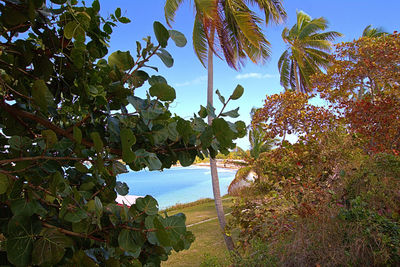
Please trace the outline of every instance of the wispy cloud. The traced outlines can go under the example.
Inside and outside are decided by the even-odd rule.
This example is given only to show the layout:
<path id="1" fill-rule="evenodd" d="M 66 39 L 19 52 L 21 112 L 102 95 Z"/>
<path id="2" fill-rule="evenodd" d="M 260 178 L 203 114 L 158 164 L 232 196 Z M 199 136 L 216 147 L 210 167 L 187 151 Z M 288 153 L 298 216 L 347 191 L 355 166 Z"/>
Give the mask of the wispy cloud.
<path id="1" fill-rule="evenodd" d="M 252 73 L 239 74 L 234 78 L 239 79 L 249 79 L 251 78 L 256 79 L 260 79 L 277 78 L 278 76 L 279 75 L 270 74 L 254 73 L 254 72 Z"/>
<path id="2" fill-rule="evenodd" d="M 205 76 L 200 76 L 192 80 L 183 82 L 181 83 L 176 83 L 175 82 L 174 87 L 182 87 L 186 86 L 195 85 L 199 84 L 207 80 L 207 76 L 203 75 Z"/>

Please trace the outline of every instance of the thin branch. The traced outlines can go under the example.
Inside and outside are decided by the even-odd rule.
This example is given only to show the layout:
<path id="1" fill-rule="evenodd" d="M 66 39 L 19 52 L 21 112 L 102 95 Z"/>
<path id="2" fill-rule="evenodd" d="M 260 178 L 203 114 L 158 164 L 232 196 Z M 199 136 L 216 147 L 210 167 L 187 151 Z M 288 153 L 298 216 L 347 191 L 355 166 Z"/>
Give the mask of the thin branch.
<path id="1" fill-rule="evenodd" d="M 58 227 L 57 227 L 53 225 L 47 224 L 49 223 L 42 222 L 42 225 L 47 228 L 55 229 L 62 233 L 72 236 L 83 238 L 85 238 L 89 239 L 103 243 L 106 243 L 106 240 L 103 240 L 92 236 L 79 233 L 74 232 Z"/>

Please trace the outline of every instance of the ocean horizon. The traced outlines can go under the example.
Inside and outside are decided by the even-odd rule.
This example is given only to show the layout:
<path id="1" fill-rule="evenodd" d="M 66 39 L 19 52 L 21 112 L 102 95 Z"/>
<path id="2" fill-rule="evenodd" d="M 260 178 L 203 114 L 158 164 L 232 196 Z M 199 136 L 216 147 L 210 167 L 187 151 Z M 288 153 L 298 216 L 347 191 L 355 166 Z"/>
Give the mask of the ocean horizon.
<path id="1" fill-rule="evenodd" d="M 117 181 L 124 182 L 129 186 L 129 191 L 128 195 L 135 196 L 141 196 L 150 195 L 154 197 L 158 202 L 160 210 L 174 205 L 191 202 L 204 198 L 213 198 L 210 167 L 204 166 L 191 166 L 189 167 L 174 167 L 160 171 L 152 171 L 144 170 L 137 172 L 129 171 L 131 172 L 118 175 Z M 221 196 L 227 194 L 227 190 L 229 185 L 234 178 L 237 170 L 233 169 L 218 168 L 219 181 L 220 185 Z M 126 204 L 130 204 L 128 198 L 121 198 Z"/>

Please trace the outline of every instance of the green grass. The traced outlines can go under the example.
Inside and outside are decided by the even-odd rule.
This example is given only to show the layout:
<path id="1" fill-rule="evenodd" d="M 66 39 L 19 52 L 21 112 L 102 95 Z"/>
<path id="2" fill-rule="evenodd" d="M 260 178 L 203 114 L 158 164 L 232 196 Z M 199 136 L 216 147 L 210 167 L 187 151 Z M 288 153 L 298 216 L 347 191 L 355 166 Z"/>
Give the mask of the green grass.
<path id="1" fill-rule="evenodd" d="M 208 257 L 214 258 L 224 265 L 228 265 L 225 261 L 227 253 L 222 234 L 217 219 L 214 219 L 209 221 L 191 226 L 187 229 L 194 233 L 196 239 L 189 249 L 178 253 L 172 253 L 167 262 L 162 263 L 162 267 L 174 266 L 178 267 L 193 266 L 199 266 L 202 261 Z M 167 214 L 175 214 L 181 212 L 185 213 L 187 220 L 187 225 L 203 221 L 209 219 L 217 217 L 213 199 L 208 201 L 202 200 L 196 205 L 190 205 L 182 208 L 182 207 L 175 210 L 170 210 Z M 232 197 L 223 197 L 224 213 L 228 213 L 231 211 L 232 201 Z"/>

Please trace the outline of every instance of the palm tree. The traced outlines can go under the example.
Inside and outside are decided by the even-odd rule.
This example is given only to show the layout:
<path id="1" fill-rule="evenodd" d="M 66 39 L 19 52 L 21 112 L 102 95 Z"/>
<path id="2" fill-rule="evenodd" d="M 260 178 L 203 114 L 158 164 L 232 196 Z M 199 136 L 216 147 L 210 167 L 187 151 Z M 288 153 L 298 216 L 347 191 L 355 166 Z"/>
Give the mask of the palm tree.
<path id="1" fill-rule="evenodd" d="M 383 28 L 375 28 L 371 26 L 373 25 L 368 25 L 363 31 L 362 37 L 368 37 L 372 38 L 379 37 L 389 34 L 386 32 L 385 32 Z"/>
<path id="2" fill-rule="evenodd" d="M 282 37 L 288 47 L 281 56 L 278 62 L 278 66 L 281 77 L 280 80 L 281 85 L 287 90 L 295 90 L 306 93 L 311 91 L 310 76 L 325 69 L 329 66 L 329 53 L 332 47 L 331 41 L 338 37 L 343 35 L 334 31 L 323 32 L 327 27 L 327 20 L 322 17 L 314 19 L 300 10 L 297 14 L 297 23 L 291 29 L 285 28 L 282 33 Z"/>
<path id="3" fill-rule="evenodd" d="M 247 3 L 256 5 L 264 12 L 266 25 L 271 21 L 280 22 L 287 17 L 280 0 L 194 0 L 195 13 L 195 18 L 193 32 L 193 45 L 195 52 L 201 63 L 205 66 L 207 61 L 208 78 L 207 93 L 207 104 L 213 107 L 213 56 L 214 54 L 222 58 L 222 54 L 229 66 L 235 69 L 239 69 L 244 63 L 244 61 L 247 57 L 254 62 L 260 62 L 264 63 L 270 54 L 270 44 L 263 35 L 261 28 L 262 19 L 248 7 Z M 210 163 L 214 198 L 218 217 L 220 225 L 224 233 L 224 237 L 228 250 L 234 250 L 234 245 L 232 239 L 225 234 L 225 220 L 219 186 L 218 174 L 215 160 L 211 158 Z M 178 8 L 184 1 L 182 0 L 166 0 L 164 9 L 167 23 L 171 26 Z M 212 117 L 208 116 L 208 123 L 212 124 Z"/>
<path id="4" fill-rule="evenodd" d="M 234 193 L 235 189 L 239 188 L 242 183 L 246 183 L 247 178 L 250 173 L 254 171 L 256 175 L 256 179 L 260 178 L 261 173 L 257 173 L 254 163 L 259 158 L 260 154 L 269 151 L 273 148 L 275 144 L 278 140 L 265 138 L 265 133 L 261 127 L 257 126 L 249 127 L 249 133 L 250 151 L 245 151 L 238 147 L 238 151 L 245 162 L 244 166 L 238 170 L 233 181 L 230 184 L 228 190 L 229 194 Z M 257 109 L 253 108 L 250 113 L 252 121 L 256 110 Z"/>

